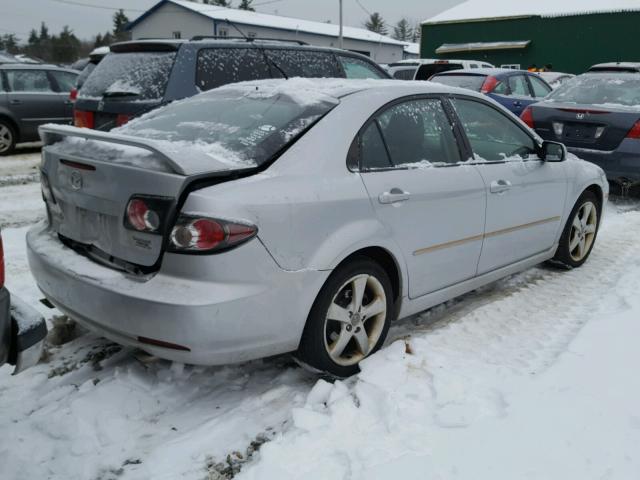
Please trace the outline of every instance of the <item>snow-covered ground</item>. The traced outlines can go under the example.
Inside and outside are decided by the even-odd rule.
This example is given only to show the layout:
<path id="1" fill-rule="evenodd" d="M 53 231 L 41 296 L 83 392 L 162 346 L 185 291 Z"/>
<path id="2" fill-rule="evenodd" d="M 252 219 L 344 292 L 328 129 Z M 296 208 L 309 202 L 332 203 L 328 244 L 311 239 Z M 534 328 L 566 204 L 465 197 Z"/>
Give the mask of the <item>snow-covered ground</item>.
<path id="1" fill-rule="evenodd" d="M 0 479 L 212 479 L 229 478 L 268 479 L 386 479 L 390 478 L 543 480 L 598 479 L 632 480 L 640 478 L 640 354 L 640 202 L 627 201 L 608 206 L 604 225 L 591 258 L 583 268 L 568 272 L 539 267 L 504 280 L 395 325 L 385 348 L 364 363 L 361 375 L 331 384 L 299 368 L 286 356 L 221 368 L 203 368 L 151 361 L 129 348 L 122 348 L 53 317 L 58 313 L 38 303 L 40 296 L 28 270 L 23 239 L 29 226 L 43 216 L 39 187 L 32 173 L 40 155 L 36 151 L 0 160 L 0 223 L 5 244 L 8 288 L 45 313 L 54 329 L 45 359 L 39 365 L 14 378 L 9 367 L 0 367 Z"/>

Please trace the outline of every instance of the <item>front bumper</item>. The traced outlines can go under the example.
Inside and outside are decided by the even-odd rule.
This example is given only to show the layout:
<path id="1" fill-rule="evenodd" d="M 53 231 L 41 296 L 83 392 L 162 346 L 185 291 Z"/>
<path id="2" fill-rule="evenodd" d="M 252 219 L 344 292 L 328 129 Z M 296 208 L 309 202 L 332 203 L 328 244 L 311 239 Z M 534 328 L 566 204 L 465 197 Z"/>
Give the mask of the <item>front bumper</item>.
<path id="1" fill-rule="evenodd" d="M 612 151 L 604 151 L 572 147 L 568 147 L 568 151 L 580 158 L 600 166 L 606 173 L 608 180 L 623 183 L 627 182 L 634 183 L 640 182 L 640 142 L 632 139 L 624 139 L 616 150 Z"/>
<path id="2" fill-rule="evenodd" d="M 200 256 L 165 254 L 161 270 L 151 277 L 139 278 L 99 265 L 64 246 L 45 224 L 33 228 L 27 235 L 27 245 L 30 268 L 41 290 L 53 304 L 72 318 L 115 342 L 140 348 L 156 356 L 179 362 L 206 365 L 234 363 L 291 351 L 297 348 L 307 316 L 315 297 L 330 272 L 322 271 L 284 271 L 279 268 L 259 240 L 255 239 L 239 248 L 218 255 Z"/>
<path id="3" fill-rule="evenodd" d="M 3 287 L 0 291 L 0 366 L 7 362 L 15 366 L 13 374 L 17 374 L 37 363 L 40 359 L 47 331 L 46 324 L 43 317 L 34 309 L 16 297 L 12 298 L 7 289 Z"/>

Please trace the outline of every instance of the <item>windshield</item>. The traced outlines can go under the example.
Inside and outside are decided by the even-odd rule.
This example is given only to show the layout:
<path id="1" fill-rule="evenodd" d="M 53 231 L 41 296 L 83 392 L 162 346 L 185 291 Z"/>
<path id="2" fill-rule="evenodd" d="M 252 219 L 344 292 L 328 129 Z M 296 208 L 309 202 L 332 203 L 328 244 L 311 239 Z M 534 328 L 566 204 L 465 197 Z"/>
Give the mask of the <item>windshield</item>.
<path id="1" fill-rule="evenodd" d="M 450 86 L 459 87 L 479 92 L 487 76 L 479 75 L 452 75 L 437 75 L 432 78 L 431 81 Z"/>
<path id="2" fill-rule="evenodd" d="M 616 105 L 640 108 L 640 75 L 634 74 L 587 74 L 576 77 L 565 82 L 545 99 L 552 102 L 558 102 L 595 105 Z"/>
<path id="3" fill-rule="evenodd" d="M 133 53 L 111 53 L 104 58 L 86 80 L 79 93 L 79 98 L 106 98 L 127 97 L 139 100 L 160 100 L 164 95 L 170 72 L 177 52 L 135 52 Z"/>
<path id="4" fill-rule="evenodd" d="M 186 155 L 185 150 L 194 149 L 224 163 L 246 167 L 260 165 L 268 161 L 322 116 L 334 108 L 338 101 L 330 97 L 319 97 L 305 101 L 277 91 L 267 90 L 255 86 L 248 88 L 227 88 L 210 91 L 154 111 L 114 131 L 120 133 L 158 140 L 167 149 Z"/>

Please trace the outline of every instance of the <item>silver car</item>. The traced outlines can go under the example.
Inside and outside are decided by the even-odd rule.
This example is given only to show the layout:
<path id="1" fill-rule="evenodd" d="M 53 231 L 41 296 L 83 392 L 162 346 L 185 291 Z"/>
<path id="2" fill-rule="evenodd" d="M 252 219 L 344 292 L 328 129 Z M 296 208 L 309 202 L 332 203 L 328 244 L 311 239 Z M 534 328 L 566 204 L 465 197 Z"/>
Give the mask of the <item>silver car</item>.
<path id="1" fill-rule="evenodd" d="M 49 220 L 28 233 L 29 264 L 41 290 L 60 310 L 110 339 L 174 361 L 207 365 L 231 363 L 288 352 L 313 369 L 344 377 L 357 371 L 359 362 L 380 347 L 393 320 L 416 313 L 495 280 L 551 259 L 567 267 L 580 267 L 592 250 L 609 188 L 601 168 L 568 156 L 562 144 L 542 141 L 517 118 L 481 94 L 425 82 L 318 80 L 262 80 L 223 87 L 164 107 L 110 133 L 58 126 L 43 127 L 42 187 Z"/>

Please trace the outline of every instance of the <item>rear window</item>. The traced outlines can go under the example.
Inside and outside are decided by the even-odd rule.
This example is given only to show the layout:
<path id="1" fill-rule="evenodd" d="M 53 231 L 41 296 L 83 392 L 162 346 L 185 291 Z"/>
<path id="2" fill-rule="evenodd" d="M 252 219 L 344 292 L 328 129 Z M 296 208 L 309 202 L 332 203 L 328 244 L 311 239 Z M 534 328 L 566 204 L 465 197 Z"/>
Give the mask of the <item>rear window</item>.
<path id="1" fill-rule="evenodd" d="M 605 105 L 616 105 L 640 108 L 640 75 L 634 74 L 587 74 L 568 80 L 550 94 L 545 99 L 554 102 L 560 102 L 582 104 Z"/>
<path id="2" fill-rule="evenodd" d="M 337 78 L 342 77 L 336 58 L 332 53 L 324 52 L 319 52 L 289 49 L 265 50 L 271 61 L 275 62 L 286 74 L 289 77 L 320 78 Z M 281 74 L 275 68 L 274 76 L 281 77 Z"/>
<path id="3" fill-rule="evenodd" d="M 415 67 L 411 69 L 405 69 L 397 71 L 393 73 L 393 78 L 400 80 L 413 80 L 416 71 Z"/>
<path id="4" fill-rule="evenodd" d="M 431 79 L 434 83 L 435 82 L 450 86 L 463 88 L 479 92 L 487 76 L 477 75 L 437 75 Z"/>
<path id="5" fill-rule="evenodd" d="M 257 86 L 238 88 L 234 86 L 215 90 L 172 104 L 148 114 L 114 131 L 156 140 L 167 150 L 176 153 L 176 158 L 189 159 L 189 150 L 196 150 L 224 163 L 242 167 L 260 165 L 268 161 L 314 123 L 337 105 L 338 100 L 321 95 L 313 95 L 309 98 L 294 97 L 275 88 Z"/>
<path id="6" fill-rule="evenodd" d="M 177 52 L 133 52 L 131 53 L 111 53 L 104 58 L 86 80 L 79 93 L 80 98 L 115 98 L 130 97 L 135 100 L 158 100 L 163 98 L 175 57 Z"/>
<path id="7" fill-rule="evenodd" d="M 415 79 L 418 80 L 428 80 L 434 75 L 438 73 L 454 70 L 459 70 L 463 68 L 462 64 L 448 63 L 435 63 L 433 64 L 426 64 L 419 67 Z"/>
<path id="8" fill-rule="evenodd" d="M 271 78 L 271 72 L 263 52 L 257 48 L 212 48 L 200 50 L 197 61 L 196 84 L 202 90 L 209 90 L 227 84 L 246 81 Z"/>

